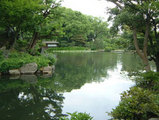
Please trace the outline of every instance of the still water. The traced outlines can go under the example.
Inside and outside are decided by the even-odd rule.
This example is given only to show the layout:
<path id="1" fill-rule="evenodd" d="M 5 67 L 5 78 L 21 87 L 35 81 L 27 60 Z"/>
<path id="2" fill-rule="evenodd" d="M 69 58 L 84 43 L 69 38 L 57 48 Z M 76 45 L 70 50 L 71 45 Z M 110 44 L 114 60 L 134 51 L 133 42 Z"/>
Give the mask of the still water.
<path id="1" fill-rule="evenodd" d="M 91 116 L 93 116 L 94 120 L 107 120 L 112 118 L 105 113 L 110 111 L 117 106 L 120 100 L 120 93 L 128 89 L 135 84 L 127 76 L 128 71 L 132 71 L 139 70 L 142 66 L 138 57 L 133 54 L 129 53 L 104 53 L 56 53 L 57 60 L 55 74 L 51 76 L 43 75 L 45 76 L 37 76 L 33 75 L 31 76 L 25 75 L 13 77 L 9 76 L 4 76 L 0 78 L 0 120 L 58 120 L 60 116 L 62 116 L 68 112 L 72 113 L 76 111 L 90 113 Z"/>

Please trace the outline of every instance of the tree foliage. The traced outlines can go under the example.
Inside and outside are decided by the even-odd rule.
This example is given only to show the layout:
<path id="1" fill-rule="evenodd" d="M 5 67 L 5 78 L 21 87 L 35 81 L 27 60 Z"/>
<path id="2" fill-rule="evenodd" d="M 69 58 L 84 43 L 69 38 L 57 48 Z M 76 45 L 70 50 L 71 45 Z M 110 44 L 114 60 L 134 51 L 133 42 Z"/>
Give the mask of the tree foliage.
<path id="1" fill-rule="evenodd" d="M 119 26 L 121 26 L 121 28 L 124 28 L 125 25 L 129 27 L 133 34 L 133 39 L 135 48 L 138 54 L 142 59 L 144 64 L 145 64 L 145 68 L 148 72 L 150 69 L 148 61 L 149 60 L 154 60 L 156 64 L 157 70 L 158 72 L 159 70 L 159 52 L 158 46 L 157 46 L 159 42 L 158 37 L 158 30 L 157 32 L 159 22 L 158 21 L 159 10 L 157 6 L 158 6 L 158 1 L 156 0 L 151 1 L 133 0 L 107 0 L 114 3 L 117 7 L 110 10 L 111 15 L 109 19 L 114 21 L 113 30 L 115 31 L 119 30 Z M 142 46 L 139 46 L 139 41 L 140 37 L 138 36 L 142 36 Z M 149 59 L 149 55 L 150 57 L 152 59 Z"/>
<path id="2" fill-rule="evenodd" d="M 123 93 L 122 92 L 121 101 L 119 104 L 111 113 L 112 116 L 116 119 L 137 120 L 141 120 L 148 119 L 152 117 L 157 116 L 159 115 L 159 105 L 157 103 L 156 99 L 156 95 L 155 95 L 151 92 L 138 87 L 134 87 L 130 89 L 130 90 Z"/>
<path id="3" fill-rule="evenodd" d="M 108 34 L 108 30 L 107 26 L 108 26 L 106 22 L 102 21 L 102 19 L 86 15 L 83 14 L 77 11 L 74 11 L 70 9 L 62 7 L 63 8 L 60 8 L 62 16 L 61 17 L 61 21 L 63 32 L 64 33 L 62 37 L 59 37 L 59 41 L 61 46 L 63 47 L 70 46 L 87 46 L 87 43 L 90 42 L 97 40 L 99 38 L 103 40 L 104 39 L 100 37 Z"/>
<path id="4" fill-rule="evenodd" d="M 109 47 L 117 49 L 117 39 L 112 39 L 109 31 L 107 22 L 102 20 L 104 19 L 91 16 L 85 15 L 80 12 L 76 11 L 60 6 L 61 1 L 59 0 L 5 0 L 1 0 L 0 3 L 0 47 L 5 46 L 9 49 L 15 49 L 19 51 L 27 51 L 33 55 L 37 55 L 37 51 L 42 47 L 42 40 L 49 41 L 58 41 L 60 47 L 77 46 L 84 47 L 88 47 L 92 49 L 104 49 L 105 47 Z M 121 48 L 125 47 L 120 44 L 123 47 L 118 47 Z M 109 45 L 114 44 L 116 45 Z"/>
<path id="5" fill-rule="evenodd" d="M 59 7 L 59 1 L 53 0 L 44 0 L 46 1 L 40 0 L 6 0 L 1 0 L 0 3 L 0 30 L 2 34 L 0 34 L 2 39 L 7 39 L 6 45 L 8 45 L 8 48 L 14 47 L 14 45 L 16 45 L 17 40 L 23 40 L 28 38 L 29 36 L 30 38 L 28 41 L 30 42 L 30 47 L 33 47 L 35 44 L 35 39 L 39 39 L 40 34 L 39 31 L 41 31 L 43 26 L 45 25 L 46 27 L 47 20 L 44 20 L 51 16 L 48 15 L 52 14 L 53 16 L 53 11 L 58 5 Z M 5 45 L 1 42 L 1 46 Z M 30 39 L 33 38 L 32 42 Z"/>

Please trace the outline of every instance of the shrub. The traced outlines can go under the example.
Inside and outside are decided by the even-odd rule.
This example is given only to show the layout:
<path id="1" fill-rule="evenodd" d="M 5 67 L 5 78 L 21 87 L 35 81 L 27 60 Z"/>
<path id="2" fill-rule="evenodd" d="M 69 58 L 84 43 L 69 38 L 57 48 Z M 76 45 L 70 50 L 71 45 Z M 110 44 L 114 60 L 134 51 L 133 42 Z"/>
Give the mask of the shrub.
<path id="1" fill-rule="evenodd" d="M 46 53 L 45 55 L 45 59 L 46 57 L 49 61 L 50 59 L 49 64 L 49 65 L 53 65 L 56 61 L 54 54 L 50 53 Z"/>
<path id="2" fill-rule="evenodd" d="M 11 58 L 13 59 L 4 59 L 0 64 L 0 72 L 4 72 L 5 73 L 11 69 L 15 69 L 21 67 L 24 63 L 25 62 L 21 59 Z"/>
<path id="3" fill-rule="evenodd" d="M 114 48 L 108 46 L 104 48 L 104 51 L 107 52 L 111 52 L 113 49 Z"/>
<path id="4" fill-rule="evenodd" d="M 153 116 L 159 116 L 159 105 L 156 100 L 157 100 L 157 96 L 152 93 L 151 91 L 142 89 L 143 88 L 136 87 L 132 87 L 130 90 L 123 93 L 122 92 L 121 101 L 118 106 L 114 109 L 113 110 L 110 114 L 113 118 L 118 119 L 135 120 L 147 120 Z"/>
<path id="5" fill-rule="evenodd" d="M 30 62 L 29 63 L 33 62 L 37 63 L 38 67 L 38 69 L 45 66 L 48 66 L 51 61 L 47 58 L 43 56 L 34 56 Z"/>
<path id="6" fill-rule="evenodd" d="M 159 73 L 155 72 L 151 72 L 153 71 L 149 72 L 143 73 L 138 77 L 140 78 L 136 79 L 136 85 L 143 88 L 151 90 L 157 92 L 159 92 Z"/>
<path id="7" fill-rule="evenodd" d="M 89 46 L 91 49 L 92 50 L 104 49 L 105 45 L 104 46 L 104 41 L 102 40 L 96 40 L 91 42 L 90 41 Z"/>
<path id="8" fill-rule="evenodd" d="M 84 113 L 79 113 L 75 112 L 73 113 L 67 113 L 70 115 L 70 119 L 68 117 L 64 117 L 59 120 L 91 120 L 94 118 L 89 115 L 90 114 Z"/>
<path id="9" fill-rule="evenodd" d="M 38 69 L 45 66 L 51 65 L 55 63 L 55 59 L 53 55 L 51 56 L 52 55 L 45 57 L 47 56 L 33 56 L 29 54 L 25 53 L 20 53 L 14 52 L 9 54 L 8 58 L 4 59 L 1 61 L 0 62 L 0 72 L 6 73 L 7 72 L 11 69 L 15 69 L 19 68 L 23 65 L 25 64 L 34 62 L 37 63 L 38 67 Z"/>

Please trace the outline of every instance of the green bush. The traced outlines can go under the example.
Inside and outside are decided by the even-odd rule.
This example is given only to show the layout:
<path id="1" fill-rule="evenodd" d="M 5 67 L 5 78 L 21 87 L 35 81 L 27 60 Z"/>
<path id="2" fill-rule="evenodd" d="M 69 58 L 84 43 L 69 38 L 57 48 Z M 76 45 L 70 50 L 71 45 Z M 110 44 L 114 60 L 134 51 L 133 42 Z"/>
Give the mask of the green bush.
<path id="1" fill-rule="evenodd" d="M 159 92 L 159 73 L 157 72 L 151 72 L 153 71 L 149 72 L 143 73 L 138 77 L 140 78 L 136 79 L 136 85 L 143 88 L 151 90 L 157 92 Z"/>
<path id="2" fill-rule="evenodd" d="M 91 42 L 90 42 L 88 46 L 92 49 L 90 50 L 93 50 L 104 49 L 105 45 L 104 46 L 104 41 L 102 40 L 96 40 Z"/>
<path id="3" fill-rule="evenodd" d="M 46 60 L 46 57 L 49 61 L 49 65 L 53 65 L 56 61 L 54 54 L 50 53 L 46 53 L 44 56 Z"/>
<path id="4" fill-rule="evenodd" d="M 113 110 L 110 114 L 113 118 L 118 119 L 135 120 L 147 120 L 152 117 L 157 116 L 159 116 L 159 104 L 157 102 L 157 96 L 150 91 L 149 90 L 145 90 L 142 88 L 136 87 L 132 87 L 130 90 L 123 93 L 122 92 L 121 101 L 118 106 L 114 109 Z"/>
<path id="5" fill-rule="evenodd" d="M 45 66 L 48 66 L 51 62 L 49 59 L 44 56 L 36 56 L 35 58 L 35 55 L 29 63 L 33 62 L 37 63 L 38 67 L 38 69 Z"/>
<path id="6" fill-rule="evenodd" d="M 13 59 L 7 59 L 3 60 L 0 64 L 0 72 L 4 72 L 4 73 L 10 70 L 11 69 L 15 69 L 21 67 L 23 64 L 23 60 L 19 59 L 11 58 Z"/>
<path id="7" fill-rule="evenodd" d="M 29 54 L 25 53 L 21 53 L 13 52 L 9 54 L 8 58 L 4 59 L 1 61 L 0 62 L 0 72 L 6 73 L 7 72 L 11 69 L 15 69 L 19 68 L 23 65 L 29 63 L 33 63 L 33 62 L 37 63 L 38 67 L 38 69 L 45 66 L 51 65 L 55 63 L 55 59 L 52 54 L 52 57 L 51 55 L 46 57 L 47 56 L 33 56 Z"/>
<path id="8" fill-rule="evenodd" d="M 114 49 L 111 47 L 105 47 L 104 50 L 106 52 L 110 52 Z"/>
<path id="9" fill-rule="evenodd" d="M 90 114 L 84 113 L 79 113 L 75 112 L 73 113 L 68 113 L 70 116 L 70 118 L 66 117 L 61 118 L 60 120 L 92 120 L 94 118 L 89 115 Z"/>

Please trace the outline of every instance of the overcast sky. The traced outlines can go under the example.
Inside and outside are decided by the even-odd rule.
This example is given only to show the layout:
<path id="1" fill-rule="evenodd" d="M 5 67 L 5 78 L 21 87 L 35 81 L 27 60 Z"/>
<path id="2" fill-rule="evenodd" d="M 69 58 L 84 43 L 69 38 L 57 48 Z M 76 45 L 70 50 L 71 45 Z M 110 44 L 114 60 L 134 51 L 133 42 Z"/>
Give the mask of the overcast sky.
<path id="1" fill-rule="evenodd" d="M 98 17 L 102 17 L 102 18 L 106 19 L 108 18 L 107 11 L 107 7 L 112 7 L 115 5 L 111 4 L 113 3 L 107 2 L 104 0 L 64 0 L 64 3 L 63 1 L 62 6 L 64 6 L 68 8 L 71 8 L 73 10 L 79 11 L 83 13 L 84 14 L 90 15 Z"/>

